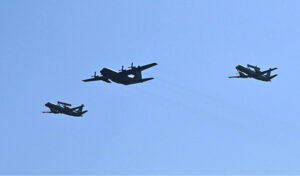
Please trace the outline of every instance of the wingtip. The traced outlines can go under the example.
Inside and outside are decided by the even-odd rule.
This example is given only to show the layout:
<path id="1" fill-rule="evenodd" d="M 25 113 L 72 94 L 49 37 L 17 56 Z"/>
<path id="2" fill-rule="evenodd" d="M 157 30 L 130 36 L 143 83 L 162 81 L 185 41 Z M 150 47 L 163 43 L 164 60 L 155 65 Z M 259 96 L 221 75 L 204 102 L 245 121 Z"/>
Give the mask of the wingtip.
<path id="1" fill-rule="evenodd" d="M 88 79 L 84 79 L 86 80 L 82 80 L 82 82 L 88 82 L 90 80 Z"/>
<path id="2" fill-rule="evenodd" d="M 150 64 L 148 64 L 154 66 L 159 65 L 155 62 Z"/>

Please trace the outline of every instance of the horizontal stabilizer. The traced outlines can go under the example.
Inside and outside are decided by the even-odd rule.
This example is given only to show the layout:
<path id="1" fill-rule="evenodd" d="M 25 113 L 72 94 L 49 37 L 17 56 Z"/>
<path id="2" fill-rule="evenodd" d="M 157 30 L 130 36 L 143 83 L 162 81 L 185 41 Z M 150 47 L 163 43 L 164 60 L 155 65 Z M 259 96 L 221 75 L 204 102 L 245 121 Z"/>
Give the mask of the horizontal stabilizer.
<path id="1" fill-rule="evenodd" d="M 82 115 L 87 112 L 89 111 L 86 110 L 82 112 L 81 115 Z"/>
<path id="2" fill-rule="evenodd" d="M 155 78 L 144 78 L 143 80 L 142 78 L 140 82 L 143 82 L 148 81 L 153 79 Z"/>
<path id="3" fill-rule="evenodd" d="M 277 76 L 279 75 L 276 74 L 270 77 L 270 79 L 272 79 L 276 77 Z"/>
<path id="4" fill-rule="evenodd" d="M 263 74 L 268 73 L 277 69 L 278 68 L 271 68 L 268 70 L 264 71 L 259 74 L 261 75 L 265 75 Z"/>

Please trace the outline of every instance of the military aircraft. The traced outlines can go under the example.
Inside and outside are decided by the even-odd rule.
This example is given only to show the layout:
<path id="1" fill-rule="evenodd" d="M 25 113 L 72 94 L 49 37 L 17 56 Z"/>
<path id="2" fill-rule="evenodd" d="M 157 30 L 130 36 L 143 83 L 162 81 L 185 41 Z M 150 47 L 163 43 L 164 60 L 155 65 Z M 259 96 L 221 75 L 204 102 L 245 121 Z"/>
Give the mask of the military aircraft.
<path id="1" fill-rule="evenodd" d="M 82 112 L 82 108 L 85 106 L 83 104 L 80 106 L 72 108 L 70 108 L 71 104 L 66 103 L 58 101 L 57 104 L 56 104 L 49 102 L 44 105 L 50 109 L 50 111 L 48 112 L 42 112 L 45 113 L 52 113 L 56 114 L 60 113 L 68 115 L 73 116 L 81 117 L 83 114 L 87 112 L 87 110 L 83 111 Z"/>
<path id="2" fill-rule="evenodd" d="M 260 68 L 256 66 L 253 66 L 249 64 L 247 64 L 247 67 L 244 67 L 240 65 L 236 66 L 236 68 L 239 74 L 239 76 L 231 76 L 228 78 L 253 78 L 258 80 L 270 82 L 269 81 L 278 75 L 276 74 L 271 76 L 271 72 L 277 69 L 278 68 L 271 68 L 268 70 L 264 71 L 260 71 Z"/>
<path id="3" fill-rule="evenodd" d="M 124 69 L 124 66 L 122 66 L 121 70 L 117 71 L 107 68 L 104 68 L 100 71 L 101 75 L 101 76 L 96 75 L 96 71 L 94 74 L 92 77 L 92 78 L 83 80 L 81 80 L 85 82 L 96 81 L 101 80 L 106 82 L 109 83 L 113 82 L 125 85 L 140 83 L 154 79 L 155 78 L 142 78 L 142 71 L 149 68 L 157 65 L 157 63 L 153 63 L 142 66 L 133 66 L 133 63 L 131 63 L 131 65 L 128 70 Z"/>

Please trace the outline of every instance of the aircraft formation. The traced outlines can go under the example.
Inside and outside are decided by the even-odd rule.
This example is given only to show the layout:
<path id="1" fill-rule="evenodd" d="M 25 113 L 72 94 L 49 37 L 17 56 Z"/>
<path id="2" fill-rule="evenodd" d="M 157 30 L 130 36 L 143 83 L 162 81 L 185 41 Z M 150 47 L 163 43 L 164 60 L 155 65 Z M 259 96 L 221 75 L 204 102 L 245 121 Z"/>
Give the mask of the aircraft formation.
<path id="1" fill-rule="evenodd" d="M 154 79 L 153 77 L 147 78 L 142 78 L 142 71 L 143 71 L 157 65 L 157 63 L 153 63 L 141 66 L 133 66 L 133 63 L 130 64 L 132 65 L 125 70 L 123 65 L 120 71 L 116 71 L 105 67 L 99 71 L 101 75 L 99 77 L 95 71 L 94 75 L 91 78 L 82 80 L 83 82 L 100 81 L 100 80 L 109 83 L 114 82 L 119 84 L 128 85 L 134 84 L 141 83 Z M 236 69 L 239 75 L 237 76 L 229 76 L 229 78 L 253 78 L 262 81 L 270 82 L 274 78 L 278 75 L 276 74 L 271 76 L 271 72 L 278 68 L 270 68 L 262 72 L 259 67 L 247 64 L 247 68 L 241 65 L 236 65 Z M 82 117 L 83 114 L 87 112 L 87 110 L 83 110 L 84 105 L 79 106 L 77 107 L 71 108 L 72 105 L 64 102 L 59 101 L 55 104 L 50 102 L 48 102 L 44 105 L 51 110 L 45 113 L 64 114 L 77 117 Z"/>
<path id="2" fill-rule="evenodd" d="M 153 63 L 141 66 L 133 66 L 133 63 L 131 63 L 131 66 L 126 69 L 125 70 L 123 65 L 120 71 L 115 71 L 109 68 L 104 68 L 100 71 L 101 75 L 101 76 L 96 75 L 96 71 L 92 77 L 93 78 L 82 80 L 84 82 L 97 81 L 101 80 L 108 83 L 114 82 L 119 84 L 128 85 L 140 83 L 154 79 L 155 78 L 142 78 L 142 71 L 157 65 L 157 63 Z M 48 102 L 44 105 L 51 110 L 48 112 L 42 112 L 45 113 L 50 113 L 59 114 L 59 113 L 77 117 L 82 117 L 83 114 L 87 112 L 87 110 L 83 111 L 82 110 L 84 106 L 83 104 L 80 106 L 72 108 L 70 108 L 71 104 L 66 103 L 59 101 L 55 104 L 50 102 Z"/>

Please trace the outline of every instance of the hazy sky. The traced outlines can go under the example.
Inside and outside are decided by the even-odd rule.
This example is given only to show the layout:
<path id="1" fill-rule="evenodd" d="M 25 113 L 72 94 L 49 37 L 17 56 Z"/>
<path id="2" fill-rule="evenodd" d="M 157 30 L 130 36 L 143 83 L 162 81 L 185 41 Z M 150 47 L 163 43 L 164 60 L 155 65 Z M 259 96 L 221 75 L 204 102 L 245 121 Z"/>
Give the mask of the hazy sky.
<path id="1" fill-rule="evenodd" d="M 284 0 L 205 0 L 135 0 L 78 1 L 74 0 L 17 1 L 0 0 L 0 72 L 1 76 L 0 101 L 1 112 L 0 135 L 0 174 L 300 174 L 300 118 L 299 114 L 300 80 L 299 74 L 300 60 L 300 1 Z M 155 77 L 155 79 L 141 84 L 126 86 L 113 83 L 97 82 L 83 83 L 82 79 L 89 78 L 94 72 L 106 67 L 118 70 L 122 65 L 129 66 L 131 62 L 140 65 L 156 62 L 160 65 L 142 72 L 145 77 Z M 228 79 L 227 77 L 236 74 L 235 65 L 254 64 L 266 69 L 273 67 L 279 67 L 274 73 L 280 75 L 268 83 L 250 79 Z M 64 115 L 41 114 L 48 109 L 43 105 L 48 101 L 55 102 L 59 100 L 76 105 L 84 104 L 89 111 L 83 118 L 76 118 Z"/>

